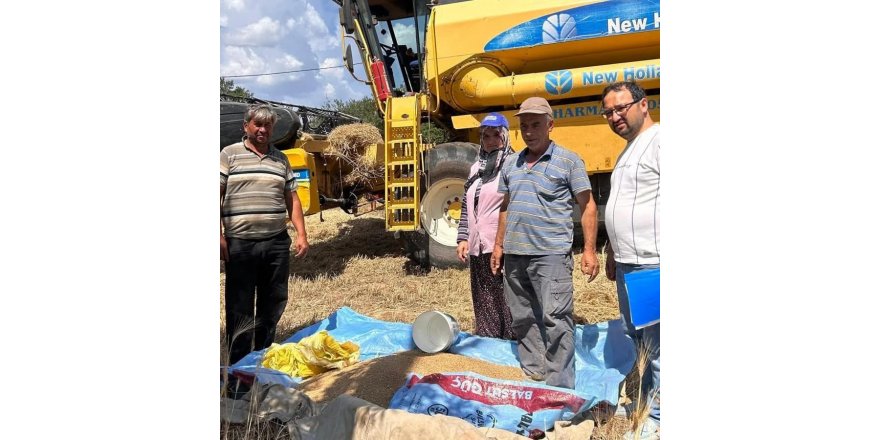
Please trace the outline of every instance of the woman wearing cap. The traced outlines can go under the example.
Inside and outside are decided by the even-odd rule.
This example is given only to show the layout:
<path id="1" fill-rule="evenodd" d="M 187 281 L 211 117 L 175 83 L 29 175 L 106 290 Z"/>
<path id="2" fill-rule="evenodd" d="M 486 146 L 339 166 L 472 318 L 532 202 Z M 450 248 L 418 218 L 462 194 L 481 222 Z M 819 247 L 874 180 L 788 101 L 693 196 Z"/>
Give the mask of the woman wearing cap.
<path id="1" fill-rule="evenodd" d="M 508 122 L 502 114 L 490 113 L 482 120 L 480 128 L 480 148 L 478 159 L 471 168 L 469 177 L 465 184 L 465 191 L 458 233 L 458 257 L 463 262 L 469 261 L 472 296 L 477 335 L 505 339 L 514 339 L 511 315 L 503 295 L 503 275 L 492 275 L 490 264 L 498 223 L 500 207 L 504 195 L 498 192 L 498 175 L 505 158 L 513 151 L 510 146 Z"/>

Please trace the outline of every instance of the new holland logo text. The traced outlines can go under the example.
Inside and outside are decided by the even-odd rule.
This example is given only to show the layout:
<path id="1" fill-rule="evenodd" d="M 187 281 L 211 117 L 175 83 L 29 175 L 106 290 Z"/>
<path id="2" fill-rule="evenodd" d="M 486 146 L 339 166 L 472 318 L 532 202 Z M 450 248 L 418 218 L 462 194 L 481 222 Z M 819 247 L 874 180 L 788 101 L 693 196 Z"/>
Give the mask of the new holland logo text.
<path id="1" fill-rule="evenodd" d="M 487 52 L 529 47 L 547 44 L 557 44 L 566 42 L 599 38 L 621 34 L 656 31 L 660 29 L 660 0 L 601 0 L 584 5 L 563 9 L 522 22 L 501 32 L 492 38 L 484 47 Z"/>
<path id="2" fill-rule="evenodd" d="M 565 70 L 561 70 L 548 73 L 545 77 L 545 88 L 547 92 L 553 95 L 558 95 L 568 93 L 572 88 L 573 83 L 571 71 Z"/>

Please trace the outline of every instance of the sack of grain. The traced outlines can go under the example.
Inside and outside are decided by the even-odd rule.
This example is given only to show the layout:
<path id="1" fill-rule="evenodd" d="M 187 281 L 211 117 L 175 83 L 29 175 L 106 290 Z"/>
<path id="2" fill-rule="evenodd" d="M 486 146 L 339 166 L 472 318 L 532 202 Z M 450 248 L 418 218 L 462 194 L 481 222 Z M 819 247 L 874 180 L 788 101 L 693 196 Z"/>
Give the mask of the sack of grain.
<path id="1" fill-rule="evenodd" d="M 569 420 L 579 413 L 585 411 L 596 403 L 594 399 L 573 390 L 536 383 L 495 379 L 467 372 L 457 373 L 437 373 L 421 377 L 415 374 L 410 374 L 405 385 L 399 388 L 392 398 L 389 409 L 400 409 L 417 414 L 438 414 L 465 419 L 477 427 L 493 427 L 527 436 L 543 432 L 552 427 L 557 420 Z"/>

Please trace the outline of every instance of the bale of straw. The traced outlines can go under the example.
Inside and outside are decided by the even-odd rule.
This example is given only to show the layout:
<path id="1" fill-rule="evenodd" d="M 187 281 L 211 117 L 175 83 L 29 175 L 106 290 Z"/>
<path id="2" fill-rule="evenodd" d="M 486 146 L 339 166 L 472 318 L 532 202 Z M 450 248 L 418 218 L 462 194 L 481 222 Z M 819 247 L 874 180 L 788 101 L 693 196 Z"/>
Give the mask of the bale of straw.
<path id="1" fill-rule="evenodd" d="M 324 153 L 335 156 L 342 162 L 351 167 L 351 171 L 346 174 L 343 180 L 347 184 L 354 184 L 358 183 L 367 184 L 376 179 L 383 179 L 384 173 L 381 164 L 377 162 L 376 157 L 365 154 L 370 146 L 384 142 L 378 129 L 370 124 L 357 123 L 342 125 L 335 128 L 328 134 L 327 139 L 330 145 Z"/>

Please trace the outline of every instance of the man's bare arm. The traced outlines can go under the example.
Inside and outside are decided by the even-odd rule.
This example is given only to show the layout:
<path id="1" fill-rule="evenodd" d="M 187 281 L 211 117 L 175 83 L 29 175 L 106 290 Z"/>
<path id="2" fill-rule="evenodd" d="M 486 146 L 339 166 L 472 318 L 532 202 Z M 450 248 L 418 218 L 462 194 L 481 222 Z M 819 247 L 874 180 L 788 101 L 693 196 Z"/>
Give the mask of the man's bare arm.
<path id="1" fill-rule="evenodd" d="M 506 228 L 506 217 L 510 198 L 509 194 L 506 193 L 500 207 L 497 232 L 496 234 L 495 243 L 490 262 L 490 266 L 493 274 L 497 275 L 501 267 L 503 255 L 503 248 L 504 236 Z"/>
<path id="2" fill-rule="evenodd" d="M 297 233 L 295 245 L 295 257 L 303 257 L 308 251 L 309 245 L 307 239 L 307 235 L 304 220 L 304 216 L 301 203 L 297 195 L 292 191 L 285 190 L 284 195 L 290 220 L 294 227 Z"/>
<path id="3" fill-rule="evenodd" d="M 596 253 L 595 245 L 596 241 L 598 224 L 598 210 L 591 190 L 585 190 L 575 196 L 582 212 L 581 219 L 584 241 L 584 249 L 581 261 L 581 270 L 583 274 L 589 277 L 587 282 L 592 282 L 599 273 L 598 259 Z"/>

